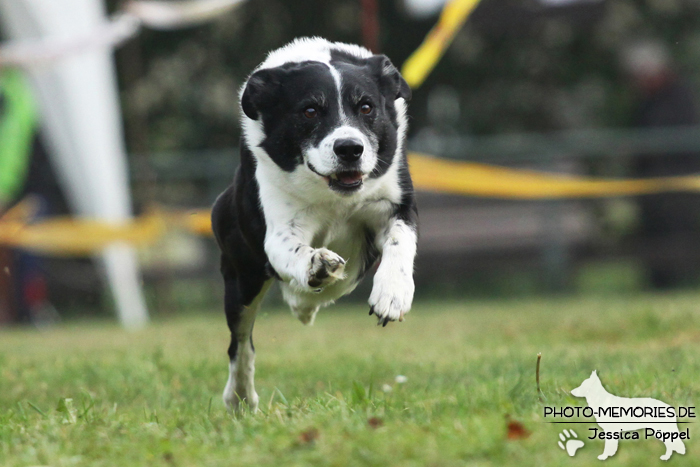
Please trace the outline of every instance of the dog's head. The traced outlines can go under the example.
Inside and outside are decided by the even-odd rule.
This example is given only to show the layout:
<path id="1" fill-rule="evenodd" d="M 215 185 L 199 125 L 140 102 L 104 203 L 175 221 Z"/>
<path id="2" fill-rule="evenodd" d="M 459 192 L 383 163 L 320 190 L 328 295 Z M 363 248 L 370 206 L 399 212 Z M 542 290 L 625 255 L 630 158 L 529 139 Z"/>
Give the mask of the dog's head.
<path id="1" fill-rule="evenodd" d="M 383 55 L 375 55 L 363 48 L 314 38 L 297 40 L 271 54 L 248 79 L 242 90 L 241 103 L 246 141 L 254 152 L 273 161 L 279 170 L 290 173 L 300 172 L 307 182 L 327 185 L 332 191 L 346 195 L 360 191 L 367 181 L 382 176 L 391 166 L 402 145 L 406 130 L 405 103 L 411 96 L 410 88 L 389 59 Z"/>
<path id="2" fill-rule="evenodd" d="M 597 394 L 602 386 L 602 384 L 595 370 L 591 374 L 591 376 L 582 382 L 580 386 L 572 390 L 571 394 L 576 397 L 585 397 L 593 394 Z"/>

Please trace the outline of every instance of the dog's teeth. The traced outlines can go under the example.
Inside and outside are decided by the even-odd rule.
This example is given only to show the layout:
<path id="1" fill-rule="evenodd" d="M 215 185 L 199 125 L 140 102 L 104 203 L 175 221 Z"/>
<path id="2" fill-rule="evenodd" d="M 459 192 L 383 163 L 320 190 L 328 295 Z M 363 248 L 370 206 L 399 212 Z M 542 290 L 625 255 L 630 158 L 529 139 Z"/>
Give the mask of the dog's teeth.
<path id="1" fill-rule="evenodd" d="M 337 174 L 333 174 L 329 177 L 334 180 L 338 180 L 338 178 Z"/>

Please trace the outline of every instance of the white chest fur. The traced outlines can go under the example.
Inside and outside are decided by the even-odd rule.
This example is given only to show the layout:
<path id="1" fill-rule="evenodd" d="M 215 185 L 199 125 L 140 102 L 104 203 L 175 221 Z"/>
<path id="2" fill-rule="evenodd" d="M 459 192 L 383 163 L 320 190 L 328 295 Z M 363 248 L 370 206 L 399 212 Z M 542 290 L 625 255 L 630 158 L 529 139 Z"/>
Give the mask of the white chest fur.
<path id="1" fill-rule="evenodd" d="M 319 178 L 307 180 L 308 174 L 303 169 L 290 173 L 281 174 L 278 169 L 271 167 L 269 172 L 265 170 L 267 164 L 261 163 L 258 169 L 257 176 L 260 187 L 261 202 L 267 225 L 265 248 L 271 263 L 282 279 L 283 296 L 292 309 L 314 310 L 330 303 L 353 290 L 357 284 L 358 276 L 366 269 L 365 256 L 369 248 L 381 250 L 382 239 L 388 229 L 394 204 L 399 201 L 395 171 L 388 173 L 380 180 L 370 180 L 360 193 L 347 197 L 329 192 L 328 188 Z M 343 278 L 320 290 L 302 285 L 312 249 L 327 249 L 339 256 L 345 261 Z"/>

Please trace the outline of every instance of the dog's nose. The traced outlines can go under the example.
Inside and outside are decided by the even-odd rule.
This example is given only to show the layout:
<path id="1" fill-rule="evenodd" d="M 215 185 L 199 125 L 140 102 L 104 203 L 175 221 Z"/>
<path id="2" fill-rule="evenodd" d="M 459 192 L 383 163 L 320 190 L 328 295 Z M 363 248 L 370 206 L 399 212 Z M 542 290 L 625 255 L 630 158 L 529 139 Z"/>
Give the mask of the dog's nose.
<path id="1" fill-rule="evenodd" d="M 334 152 L 342 161 L 349 162 L 355 162 L 361 157 L 364 148 L 361 142 L 355 139 L 337 139 L 334 144 Z"/>

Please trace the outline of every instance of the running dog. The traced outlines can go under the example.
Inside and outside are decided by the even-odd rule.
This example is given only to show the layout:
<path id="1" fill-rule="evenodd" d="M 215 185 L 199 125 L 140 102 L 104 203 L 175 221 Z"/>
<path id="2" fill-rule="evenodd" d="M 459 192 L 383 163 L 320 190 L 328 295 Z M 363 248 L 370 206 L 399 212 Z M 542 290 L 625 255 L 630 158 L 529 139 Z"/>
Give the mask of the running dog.
<path id="1" fill-rule="evenodd" d="M 312 324 L 318 309 L 351 292 L 366 273 L 378 264 L 369 301 L 369 315 L 375 314 L 379 324 L 402 320 L 411 307 L 414 292 L 413 269 L 417 236 L 417 212 L 406 158 L 405 141 L 407 128 L 406 103 L 412 95 L 409 86 L 385 55 L 375 55 L 359 46 L 331 42 L 318 38 L 302 38 L 270 53 L 265 61 L 254 70 L 241 89 L 240 100 L 243 133 L 241 139 L 240 164 L 232 185 L 216 200 L 212 214 L 212 227 L 221 252 L 221 270 L 225 285 L 225 311 L 231 334 L 229 376 L 223 395 L 226 406 L 237 411 L 243 404 L 255 412 L 259 400 L 254 388 L 254 349 L 252 339 L 254 320 L 264 295 L 275 280 L 280 282 L 283 297 L 295 316 L 304 324 Z"/>

